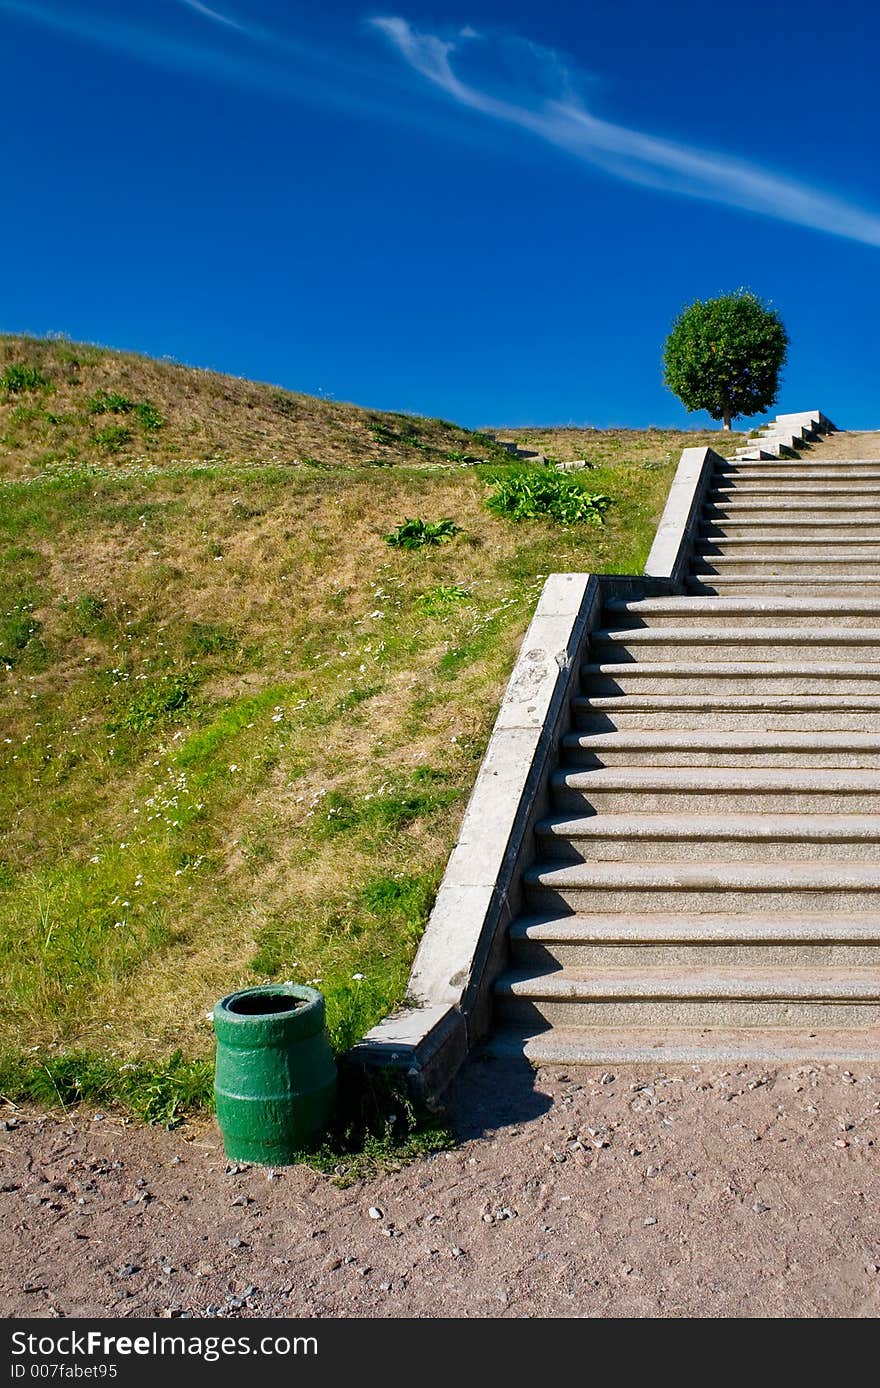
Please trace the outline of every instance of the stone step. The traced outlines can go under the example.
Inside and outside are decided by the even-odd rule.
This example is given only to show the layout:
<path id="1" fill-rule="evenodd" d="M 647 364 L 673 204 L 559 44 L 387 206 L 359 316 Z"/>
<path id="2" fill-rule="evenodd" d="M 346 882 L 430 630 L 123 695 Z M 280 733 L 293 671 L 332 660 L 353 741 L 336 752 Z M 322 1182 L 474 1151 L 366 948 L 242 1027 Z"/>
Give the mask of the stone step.
<path id="1" fill-rule="evenodd" d="M 880 464 L 837 469 L 833 465 L 814 463 L 804 464 L 802 459 L 797 466 L 740 461 L 715 469 L 709 482 L 710 490 L 734 491 L 749 490 L 755 487 L 765 487 L 775 490 L 784 489 L 797 496 L 801 488 L 841 489 L 851 491 L 863 483 L 874 484 L 880 482 Z"/>
<path id="2" fill-rule="evenodd" d="M 713 661 L 699 666 L 691 662 L 659 661 L 589 664 L 583 667 L 584 692 L 588 697 L 632 693 L 659 694 L 709 694 L 812 695 L 818 691 L 824 694 L 870 694 L 880 687 L 880 662 L 848 661 L 845 666 L 838 662 L 793 659 L 769 662 L 753 661 Z"/>
<path id="3" fill-rule="evenodd" d="M 781 463 L 776 459 L 755 460 L 738 458 L 728 459 L 716 463 L 713 473 L 714 477 L 739 476 L 745 474 L 757 477 L 768 475 L 775 477 L 808 476 L 820 474 L 843 478 L 867 472 L 880 473 L 880 460 L 839 460 L 823 459 L 820 454 L 808 454 L 794 462 Z"/>
<path id="4" fill-rule="evenodd" d="M 735 456 L 737 460 L 750 461 L 759 461 L 765 459 L 799 459 L 798 445 L 773 438 L 756 439 L 754 446 L 749 447 L 737 448 Z"/>
<path id="5" fill-rule="evenodd" d="M 867 968 L 812 969 L 807 972 L 783 968 L 721 968 L 697 970 L 649 969 L 557 970 L 542 974 L 513 970 L 501 976 L 496 985 L 496 1010 L 502 1021 L 529 1025 L 627 1027 L 793 1027 L 819 1028 L 876 1027 L 880 1022 L 877 972 Z"/>
<path id="6" fill-rule="evenodd" d="M 815 598 L 769 597 L 743 597 L 681 596 L 635 600 L 614 600 L 604 603 L 603 621 L 607 629 L 625 630 L 640 629 L 658 630 L 669 627 L 716 628 L 729 621 L 731 625 L 767 628 L 811 628 L 820 626 L 880 628 L 880 599 L 827 596 Z"/>
<path id="7" fill-rule="evenodd" d="M 793 730 L 827 732 L 833 731 L 880 732 L 880 699 L 847 695 L 816 696 L 716 695 L 696 696 L 685 693 L 675 694 L 577 697 L 571 702 L 575 726 L 585 732 L 644 730 L 656 732 L 666 729 L 678 730 L 755 731 Z"/>
<path id="8" fill-rule="evenodd" d="M 549 817 L 539 822 L 535 829 L 538 854 L 542 859 L 575 862 L 609 861 L 660 862 L 707 858 L 716 861 L 871 861 L 880 859 L 880 817 L 841 814 L 756 814 L 745 811 L 723 815 L 659 813 L 602 814 L 574 817 Z"/>
<path id="9" fill-rule="evenodd" d="M 752 661 L 765 662 L 800 660 L 877 662 L 880 668 L 880 628 L 857 627 L 843 628 L 818 625 L 811 627 L 754 627 L 732 624 L 698 627 L 680 626 L 609 629 L 596 629 L 589 637 L 590 659 L 596 663 L 693 660 L 705 668 L 705 661 Z"/>
<path id="10" fill-rule="evenodd" d="M 524 873 L 525 898 L 531 910 L 545 912 L 599 910 L 607 912 L 656 911 L 717 912 L 828 911 L 880 911 L 880 863 L 788 861 L 756 863 L 749 860 L 720 862 L 685 860 L 676 862 L 646 862 L 593 861 L 576 863 L 540 862 Z M 880 995 L 880 973 L 875 981 Z"/>
<path id="11" fill-rule="evenodd" d="M 720 519 L 704 521 L 699 528 L 698 547 L 703 549 L 707 542 L 712 545 L 718 544 L 725 549 L 734 544 L 748 545 L 756 547 L 767 545 L 782 553 L 794 552 L 793 547 L 804 544 L 823 545 L 844 541 L 848 546 L 880 543 L 880 511 L 877 519 L 870 522 L 850 516 L 838 519 L 824 517 L 807 521 L 797 516 L 770 520 L 758 519 Z"/>
<path id="12" fill-rule="evenodd" d="M 778 535 L 770 535 L 760 539 L 752 539 L 734 536 L 722 538 L 697 537 L 695 545 L 695 557 L 707 560 L 726 558 L 738 561 L 753 561 L 793 560 L 798 562 L 819 561 L 840 565 L 849 562 L 859 563 L 878 559 L 880 555 L 880 541 L 872 530 L 860 535 L 857 528 L 854 534 L 817 538 L 807 538 L 794 531 L 784 538 Z"/>
<path id="13" fill-rule="evenodd" d="M 766 576 L 794 577 L 809 580 L 819 576 L 849 576 L 854 582 L 868 574 L 880 579 L 880 550 L 876 556 L 857 554 L 827 558 L 805 556 L 801 558 L 791 555 L 776 556 L 751 553 L 732 557 L 728 555 L 696 555 L 691 564 L 691 574 L 698 577 L 705 574 L 756 576 L 761 584 Z"/>
<path id="14" fill-rule="evenodd" d="M 684 1064 L 707 1065 L 778 1065 L 796 1063 L 877 1064 L 880 1060 L 880 1031 L 863 1028 L 840 1030 L 827 1027 L 813 1034 L 801 1028 L 668 1028 L 633 1026 L 617 1028 L 597 1027 L 553 1027 L 536 1032 L 530 1029 L 507 1027 L 496 1030 L 487 1044 L 486 1051 L 500 1059 L 525 1059 L 532 1065 L 614 1065 L 643 1064 L 649 1066 Z"/>
<path id="15" fill-rule="evenodd" d="M 551 776 L 552 814 L 561 817 L 614 813 L 667 813 L 694 812 L 718 816 L 728 811 L 820 814 L 839 813 L 872 816 L 880 812 L 880 771 L 786 768 L 745 768 L 639 767 L 582 769 L 562 767 Z"/>
<path id="16" fill-rule="evenodd" d="M 666 967 L 713 970 L 719 966 L 773 967 L 786 966 L 818 968 L 880 966 L 880 916 L 867 913 L 834 916 L 820 913 L 724 914 L 649 913 L 608 915 L 597 912 L 586 914 L 519 916 L 510 927 L 511 967 L 540 974 L 552 968 L 579 969 Z"/>
<path id="17" fill-rule="evenodd" d="M 880 768 L 880 735 L 861 732 L 765 732 L 689 731 L 576 732 L 566 735 L 562 742 L 562 753 L 567 764 L 580 767 L 649 766 L 781 767 Z"/>
<path id="18" fill-rule="evenodd" d="M 724 504 L 736 500 L 749 500 L 772 497 L 782 499 L 792 497 L 802 501 L 811 497 L 845 500 L 855 500 L 859 497 L 868 498 L 880 495 L 880 468 L 875 477 L 837 479 L 829 478 L 773 479 L 724 481 L 720 479 L 706 490 L 703 504 Z"/>
<path id="19" fill-rule="evenodd" d="M 788 412 L 780 413 L 771 421 L 769 427 L 776 425 L 796 429 L 806 427 L 820 435 L 830 433 L 837 432 L 836 427 L 821 410 L 806 410 L 808 411 Z"/>
<path id="20" fill-rule="evenodd" d="M 835 591 L 850 596 L 880 594 L 880 575 L 822 575 L 806 578 L 801 575 L 764 575 L 719 574 L 699 576 L 691 575 L 684 580 L 687 594 L 697 595 L 701 594 L 718 596 L 745 595 L 760 597 L 775 595 L 805 598 L 825 596 Z"/>
<path id="21" fill-rule="evenodd" d="M 821 497 L 805 498 L 791 497 L 784 500 L 780 497 L 769 496 L 765 497 L 737 498 L 734 494 L 728 503 L 707 502 L 700 510 L 703 520 L 722 519 L 741 519 L 744 523 L 753 520 L 770 523 L 791 521 L 808 522 L 813 518 L 819 521 L 874 519 L 880 512 L 880 494 L 863 497 L 830 498 L 824 501 Z"/>

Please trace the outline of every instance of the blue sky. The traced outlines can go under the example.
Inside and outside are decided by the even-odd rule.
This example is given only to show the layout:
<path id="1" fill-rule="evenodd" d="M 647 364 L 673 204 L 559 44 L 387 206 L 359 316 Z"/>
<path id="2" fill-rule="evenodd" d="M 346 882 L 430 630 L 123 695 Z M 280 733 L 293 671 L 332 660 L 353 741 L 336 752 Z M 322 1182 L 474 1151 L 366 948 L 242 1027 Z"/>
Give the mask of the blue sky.
<path id="1" fill-rule="evenodd" d="M 1 327 L 16 331 L 56 331 L 377 407 L 439 415 L 473 425 L 548 423 L 698 425 L 662 386 L 659 352 L 673 316 L 684 303 L 746 285 L 778 307 L 793 338 L 779 409 L 821 408 L 845 428 L 880 426 L 877 380 L 880 327 L 880 100 L 874 67 L 880 33 L 880 11 L 865 0 L 740 0 L 735 9 L 686 0 L 666 8 L 640 0 L 624 5 L 476 0 L 380 0 L 378 6 L 335 0 L 318 7 L 280 0 L 0 0 L 0 71 L 4 101 Z"/>

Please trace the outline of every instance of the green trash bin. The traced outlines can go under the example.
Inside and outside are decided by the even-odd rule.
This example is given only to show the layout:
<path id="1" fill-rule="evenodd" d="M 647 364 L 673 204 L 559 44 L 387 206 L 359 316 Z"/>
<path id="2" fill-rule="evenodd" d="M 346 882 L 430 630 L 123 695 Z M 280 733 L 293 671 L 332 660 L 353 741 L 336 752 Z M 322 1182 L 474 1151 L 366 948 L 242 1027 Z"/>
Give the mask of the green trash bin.
<path id="1" fill-rule="evenodd" d="M 230 1159 L 274 1166 L 288 1164 L 328 1123 L 336 1101 L 337 1073 L 326 1030 L 324 997 L 311 987 L 286 983 L 246 989 L 226 996 L 214 1006 L 214 1023 L 217 1041 L 215 1077 L 216 1112 L 226 1154 Z"/>

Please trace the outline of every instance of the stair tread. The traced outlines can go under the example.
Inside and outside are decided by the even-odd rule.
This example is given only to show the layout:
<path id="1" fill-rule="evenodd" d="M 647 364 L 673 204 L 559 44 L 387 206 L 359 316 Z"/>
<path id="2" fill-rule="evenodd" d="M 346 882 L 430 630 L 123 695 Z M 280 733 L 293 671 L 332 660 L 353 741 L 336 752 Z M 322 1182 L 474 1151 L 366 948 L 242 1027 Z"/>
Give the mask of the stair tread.
<path id="1" fill-rule="evenodd" d="M 590 634 L 590 642 L 609 645 L 694 644 L 710 644 L 714 643 L 773 646 L 782 643 L 823 646 L 844 644 L 859 645 L 876 645 L 880 640 L 880 628 L 831 626 L 785 627 L 723 626 L 682 626 L 678 627 L 596 628 Z"/>
<path id="2" fill-rule="evenodd" d="M 673 730 L 652 732 L 645 730 L 566 734 L 562 741 L 565 748 L 588 750 L 664 750 L 711 751 L 716 750 L 753 752 L 794 750 L 814 751 L 880 750 L 880 733 L 864 733 L 845 731 L 815 733 L 795 731 L 763 732 L 740 732 L 705 730 Z"/>
<path id="3" fill-rule="evenodd" d="M 735 1029 L 638 1027 L 638 1028 L 554 1027 L 538 1032 L 505 1026 L 494 1032 L 488 1049 L 497 1056 L 525 1057 L 531 1064 L 645 1064 L 656 1065 L 683 1064 L 822 1062 L 880 1062 L 880 1030 L 871 1027 L 846 1029 L 740 1028 Z"/>
<path id="4" fill-rule="evenodd" d="M 880 979 L 874 967 L 813 967 L 795 970 L 788 966 L 716 966 L 703 969 L 648 966 L 640 968 L 608 968 L 591 969 L 558 968 L 541 971 L 530 969 L 511 969 L 500 976 L 495 985 L 497 993 L 524 997 L 573 998 L 642 996 L 698 997 L 841 998 L 872 1000 L 880 997 Z"/>
<path id="5" fill-rule="evenodd" d="M 845 694 L 815 695 L 784 695 L 770 696 L 763 694 L 722 695 L 718 694 L 633 694 L 624 695 L 575 696 L 572 702 L 575 710 L 584 712 L 689 710 L 696 711 L 706 710 L 770 712 L 849 711 L 867 712 L 880 711 L 880 695 L 872 696 Z M 624 669 L 631 670 L 633 666 L 627 665 Z"/>
<path id="6" fill-rule="evenodd" d="M 742 662 L 720 661 L 696 665 L 692 662 L 606 662 L 588 663 L 581 667 L 583 675 L 640 675 L 653 674 L 694 676 L 698 678 L 704 674 L 754 677 L 758 675 L 774 676 L 801 675 L 808 677 L 860 677 L 880 680 L 880 662 L 848 662 L 844 668 L 837 662 L 776 660 Z"/>
<path id="7" fill-rule="evenodd" d="M 683 615 L 711 613 L 738 615 L 765 613 L 841 616 L 852 615 L 876 615 L 880 624 L 880 601 L 849 599 L 778 597 L 696 597 L 684 595 L 659 598 L 625 599 L 610 599 L 604 605 L 606 612 L 651 616 Z"/>
<path id="8" fill-rule="evenodd" d="M 644 912 L 522 913 L 510 926 L 511 939 L 564 942 L 626 943 L 634 941 L 705 942 L 762 940 L 803 942 L 831 940 L 868 940 L 880 938 L 880 912 L 761 912 L 739 913 L 709 912 Z"/>
<path id="9" fill-rule="evenodd" d="M 880 891 L 880 863 L 849 861 L 812 862 L 794 859 L 770 862 L 691 860 L 645 863 L 599 860 L 561 864 L 552 860 L 535 863 L 524 874 L 525 883 L 548 888 L 583 887 L 718 889 L 747 890 L 751 888 L 782 891 L 804 889 L 826 890 L 861 887 Z"/>
<path id="10" fill-rule="evenodd" d="M 880 790 L 880 770 L 817 768 L 663 767 L 631 767 L 586 769 L 562 766 L 553 775 L 554 784 L 601 790 L 621 788 L 680 789 L 723 789 L 734 787 L 756 790 Z"/>
<path id="11" fill-rule="evenodd" d="M 650 838 L 706 840 L 716 838 L 756 841 L 782 839 L 801 841 L 814 839 L 818 841 L 880 838 L 880 814 L 875 816 L 838 813 L 730 813 L 715 816 L 702 814 L 643 813 L 599 814 L 587 816 L 549 816 L 535 825 L 538 835 L 566 838 Z"/>

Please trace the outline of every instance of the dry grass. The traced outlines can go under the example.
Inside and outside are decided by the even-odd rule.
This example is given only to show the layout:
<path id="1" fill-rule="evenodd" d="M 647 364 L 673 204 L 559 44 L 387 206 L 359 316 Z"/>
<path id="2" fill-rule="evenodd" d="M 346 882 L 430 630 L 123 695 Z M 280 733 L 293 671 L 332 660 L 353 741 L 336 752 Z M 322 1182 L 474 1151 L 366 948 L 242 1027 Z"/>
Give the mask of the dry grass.
<path id="1" fill-rule="evenodd" d="M 64 341 L 0 335 L 0 376 L 9 365 L 34 368 L 47 384 L 13 391 L 0 389 L 0 475 L 20 477 L 66 461 L 100 460 L 121 467 L 136 461 L 164 466 L 175 460 L 300 463 L 310 467 L 448 463 L 453 455 L 491 457 L 491 446 L 468 431 L 443 421 L 383 413 L 291 392 L 274 386 L 132 354 Z M 136 410 L 92 412 L 101 392 L 120 396 L 134 406 L 147 403 L 155 407 L 162 422 L 158 427 L 146 428 Z M 112 433 L 125 430 L 127 439 Z"/>
<path id="2" fill-rule="evenodd" d="M 710 446 L 726 455 L 744 440 L 742 434 L 735 432 L 726 434 L 721 431 L 683 431 L 652 429 L 643 430 L 554 427 L 540 428 L 507 429 L 499 431 L 498 438 L 515 440 L 521 447 L 534 449 L 554 461 L 565 462 L 583 458 L 600 467 L 621 465 L 646 467 L 669 466 L 677 463 L 682 448 L 696 446 Z"/>
<path id="3" fill-rule="evenodd" d="M 694 435 L 602 434 L 587 485 L 614 498 L 603 527 L 512 524 L 486 511 L 487 485 L 499 467 L 471 468 L 415 448 L 419 466 L 362 467 L 369 413 L 302 398 L 302 428 L 334 430 L 351 429 L 334 469 L 274 464 L 259 456 L 189 468 L 161 450 L 193 420 L 211 421 L 227 458 L 283 437 L 289 416 L 272 419 L 269 388 L 54 343 L 32 359 L 50 373 L 68 352 L 79 361 L 77 382 L 56 382 L 52 407 L 102 388 L 149 400 L 166 416 L 162 445 L 146 466 L 83 454 L 77 466 L 44 466 L 26 444 L 5 459 L 11 478 L 0 485 L 0 561 L 9 598 L 0 611 L 5 670 L 0 737 L 0 810 L 6 830 L 0 867 L 0 1048 L 82 1048 L 123 1058 L 160 1056 L 174 1046 L 195 1057 L 210 1051 L 207 1009 L 225 990 L 271 977 L 321 978 L 338 1044 L 350 1041 L 402 995 L 410 961 L 457 828 L 516 651 L 546 574 L 552 570 L 638 572 L 644 561 L 681 443 Z M 411 552 L 390 549 L 383 537 L 406 516 L 452 517 L 462 530 L 450 543 Z"/>
<path id="4" fill-rule="evenodd" d="M 853 432 L 841 431 L 824 436 L 820 442 L 811 446 L 807 455 L 813 461 L 830 460 L 839 460 L 880 459 L 880 431 L 861 431 Z"/>

